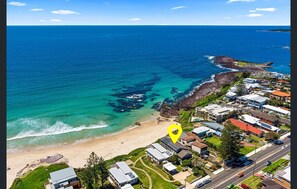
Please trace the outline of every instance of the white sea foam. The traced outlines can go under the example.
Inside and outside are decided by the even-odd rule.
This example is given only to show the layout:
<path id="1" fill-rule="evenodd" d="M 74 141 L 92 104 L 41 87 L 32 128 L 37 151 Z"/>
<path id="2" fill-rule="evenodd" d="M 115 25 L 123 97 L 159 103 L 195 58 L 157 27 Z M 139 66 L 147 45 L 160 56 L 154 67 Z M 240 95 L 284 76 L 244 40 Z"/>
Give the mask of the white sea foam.
<path id="1" fill-rule="evenodd" d="M 31 125 L 33 122 L 33 128 L 37 124 L 39 123 L 39 128 L 42 124 L 44 127 L 42 129 L 34 130 L 31 126 L 32 130 L 22 131 L 15 136 L 7 139 L 8 141 L 25 138 L 36 137 L 48 136 L 57 135 L 74 132 L 78 132 L 84 130 L 88 130 L 95 129 L 104 128 L 108 126 L 105 122 L 99 122 L 99 123 L 95 125 L 91 125 L 87 126 L 86 125 L 82 125 L 78 127 L 74 127 L 64 123 L 60 121 L 58 121 L 53 125 L 51 126 L 47 124 L 45 126 L 44 122 L 41 124 L 42 123 L 37 121 L 39 120 L 29 119 L 25 120 L 27 122 Z M 23 120 L 22 120 L 23 123 L 25 121 Z"/>
<path id="2" fill-rule="evenodd" d="M 284 46 L 281 48 L 286 49 L 290 49 L 290 47 L 288 46 Z"/>

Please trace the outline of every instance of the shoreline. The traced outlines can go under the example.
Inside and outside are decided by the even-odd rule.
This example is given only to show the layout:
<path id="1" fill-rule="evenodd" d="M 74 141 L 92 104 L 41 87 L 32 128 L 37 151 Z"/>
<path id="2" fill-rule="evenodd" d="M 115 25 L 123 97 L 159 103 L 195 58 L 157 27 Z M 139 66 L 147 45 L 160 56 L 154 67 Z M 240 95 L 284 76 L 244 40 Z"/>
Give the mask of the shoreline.
<path id="1" fill-rule="evenodd" d="M 23 169 L 26 165 L 43 158 L 57 154 L 62 154 L 70 166 L 77 167 L 83 167 L 86 160 L 93 150 L 98 156 L 102 156 L 106 160 L 119 155 L 126 154 L 135 149 L 146 146 L 167 134 L 167 127 L 171 124 L 175 123 L 172 118 L 163 118 L 157 113 L 151 115 L 147 119 L 140 121 L 141 125 L 142 126 L 128 127 L 122 131 L 105 136 L 90 139 L 86 141 L 76 142 L 70 144 L 39 148 L 39 149 L 34 148 L 13 152 L 7 152 L 7 168 L 10 167 L 7 171 L 7 187 L 10 187 L 18 172 Z M 161 117 L 161 120 L 158 124 L 158 117 Z"/>

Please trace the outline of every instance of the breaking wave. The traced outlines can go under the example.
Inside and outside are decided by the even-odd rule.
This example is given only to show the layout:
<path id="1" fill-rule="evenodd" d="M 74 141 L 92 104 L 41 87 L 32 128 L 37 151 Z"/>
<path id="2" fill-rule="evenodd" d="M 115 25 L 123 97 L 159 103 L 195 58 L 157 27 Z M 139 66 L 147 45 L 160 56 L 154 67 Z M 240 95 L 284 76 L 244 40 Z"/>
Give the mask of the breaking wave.
<path id="1" fill-rule="evenodd" d="M 82 125 L 78 127 L 74 127 L 70 125 L 64 123 L 58 120 L 55 124 L 51 125 L 50 125 L 44 121 L 40 120 L 30 119 L 22 119 L 17 122 L 21 122 L 30 125 L 31 130 L 23 131 L 22 131 L 15 136 L 7 139 L 9 141 L 18 139 L 35 137 L 50 136 L 57 135 L 74 132 L 77 132 L 85 130 L 90 130 L 95 129 L 104 128 L 108 126 L 105 122 L 101 121 L 97 124 L 88 125 Z"/>

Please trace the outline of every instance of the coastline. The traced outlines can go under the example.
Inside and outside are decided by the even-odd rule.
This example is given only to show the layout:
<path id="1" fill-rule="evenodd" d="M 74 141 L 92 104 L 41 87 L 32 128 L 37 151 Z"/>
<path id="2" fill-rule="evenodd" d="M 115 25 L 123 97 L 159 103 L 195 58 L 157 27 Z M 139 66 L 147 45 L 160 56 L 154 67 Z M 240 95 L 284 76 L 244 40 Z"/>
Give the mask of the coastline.
<path id="1" fill-rule="evenodd" d="M 9 188 L 16 177 L 17 173 L 27 165 L 37 160 L 58 154 L 62 154 L 70 166 L 77 167 L 83 167 L 84 164 L 90 153 L 94 151 L 98 156 L 102 156 L 106 160 L 119 155 L 126 154 L 135 149 L 146 146 L 167 134 L 167 127 L 171 124 L 176 123 L 172 119 L 164 118 L 159 124 L 156 118 L 161 117 L 158 112 L 139 122 L 140 122 L 142 126 L 133 126 L 119 132 L 97 138 L 92 138 L 85 141 L 75 142 L 71 144 L 62 144 L 58 146 L 54 146 L 39 148 L 29 148 L 13 152 L 7 152 L 7 167 L 11 168 L 7 172 L 7 187 Z"/>
<path id="2" fill-rule="evenodd" d="M 70 166 L 77 167 L 83 167 L 84 164 L 90 153 L 94 151 L 98 156 L 102 156 L 106 160 L 116 156 L 126 154 L 137 148 L 144 147 L 154 142 L 158 139 L 165 136 L 167 133 L 167 127 L 171 124 L 175 123 L 173 116 L 177 116 L 180 109 L 187 108 L 191 108 L 194 102 L 214 92 L 217 92 L 223 85 L 228 84 L 235 80 L 238 74 L 244 70 L 231 70 L 235 68 L 226 67 L 221 64 L 222 68 L 229 69 L 229 71 L 223 71 L 217 74 L 211 75 L 210 79 L 196 86 L 193 90 L 178 101 L 170 105 L 163 103 L 160 112 L 155 112 L 142 118 L 138 122 L 142 125 L 140 126 L 134 125 L 134 124 L 118 132 L 113 133 L 89 139 L 85 139 L 68 144 L 58 144 L 50 146 L 34 147 L 30 147 L 11 152 L 7 151 L 7 165 L 10 169 L 7 172 L 7 187 L 10 187 L 18 172 L 27 165 L 37 160 L 58 154 L 62 154 Z M 158 123 L 159 117 L 162 121 Z M 253 71 L 261 71 L 257 69 Z"/>

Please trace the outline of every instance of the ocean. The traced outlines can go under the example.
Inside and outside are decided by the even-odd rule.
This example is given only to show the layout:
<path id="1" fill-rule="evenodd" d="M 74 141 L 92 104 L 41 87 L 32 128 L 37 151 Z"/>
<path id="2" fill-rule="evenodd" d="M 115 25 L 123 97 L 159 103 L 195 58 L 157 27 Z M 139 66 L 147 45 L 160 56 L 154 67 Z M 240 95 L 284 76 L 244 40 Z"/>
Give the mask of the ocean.
<path id="1" fill-rule="evenodd" d="M 190 92 L 194 87 L 210 79 L 211 75 L 228 70 L 215 66 L 208 57 L 220 55 L 230 56 L 238 59 L 261 63 L 272 61 L 274 66 L 268 70 L 283 73 L 290 73 L 290 32 L 266 32 L 262 30 L 285 28 L 289 27 L 238 26 L 7 26 L 7 148 L 11 150 L 20 148 L 68 143 L 121 131 L 137 121 L 156 111 L 151 107 L 165 99 L 170 100 L 175 100 Z"/>

